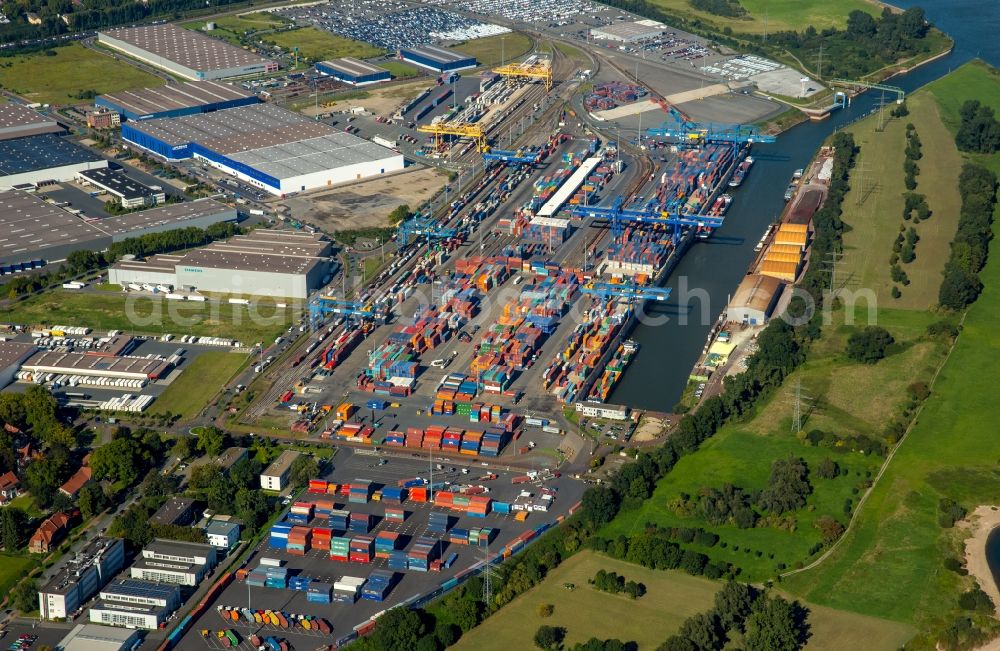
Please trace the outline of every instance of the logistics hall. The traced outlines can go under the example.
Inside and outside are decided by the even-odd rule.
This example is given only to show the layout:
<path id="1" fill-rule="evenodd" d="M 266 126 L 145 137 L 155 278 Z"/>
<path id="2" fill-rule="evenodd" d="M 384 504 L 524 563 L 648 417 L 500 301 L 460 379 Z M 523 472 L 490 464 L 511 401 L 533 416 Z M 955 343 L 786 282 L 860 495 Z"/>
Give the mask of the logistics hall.
<path id="1" fill-rule="evenodd" d="M 304 299 L 313 291 L 323 285 L 330 268 L 331 243 L 322 235 L 295 230 L 256 229 L 245 235 L 238 235 L 224 242 L 218 242 L 180 255 L 157 255 L 144 260 L 122 260 L 109 269 L 109 282 L 127 287 L 132 284 L 168 285 L 183 291 L 206 291 L 222 293 Z"/>
<path id="2" fill-rule="evenodd" d="M 107 108 L 120 114 L 123 121 L 133 121 L 189 115 L 258 103 L 259 100 L 256 95 L 237 86 L 218 81 L 206 80 L 132 90 L 125 90 L 111 94 L 99 95 L 95 100 L 95 106 Z"/>
<path id="3" fill-rule="evenodd" d="M 404 169 L 404 160 L 402 154 L 272 104 L 257 104 L 213 112 L 174 118 L 148 120 L 122 124 L 122 137 L 126 141 L 170 160 L 179 160 L 194 157 L 205 160 L 213 166 L 250 184 L 280 196 L 367 178 Z"/>
<path id="4" fill-rule="evenodd" d="M 278 64 L 236 46 L 169 23 L 112 29 L 98 33 L 98 40 L 102 44 L 125 53 L 140 60 L 189 80 L 208 80 L 277 71 Z"/>

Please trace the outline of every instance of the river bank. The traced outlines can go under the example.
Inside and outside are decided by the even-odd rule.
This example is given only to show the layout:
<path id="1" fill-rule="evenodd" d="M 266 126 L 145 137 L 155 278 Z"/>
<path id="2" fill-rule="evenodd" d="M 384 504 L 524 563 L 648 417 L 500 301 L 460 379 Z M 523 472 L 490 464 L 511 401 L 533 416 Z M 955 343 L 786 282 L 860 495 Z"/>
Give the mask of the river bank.
<path id="1" fill-rule="evenodd" d="M 977 580 L 981 588 L 989 595 L 995 606 L 995 612 L 1000 618 L 1000 591 L 989 564 L 987 549 L 987 542 L 991 533 L 1000 525 L 1000 507 L 993 505 L 980 505 L 968 516 L 962 526 L 972 534 L 965 540 L 965 554 L 966 568 L 971 576 Z M 993 641 L 981 649 L 1000 649 L 1000 639 Z"/>

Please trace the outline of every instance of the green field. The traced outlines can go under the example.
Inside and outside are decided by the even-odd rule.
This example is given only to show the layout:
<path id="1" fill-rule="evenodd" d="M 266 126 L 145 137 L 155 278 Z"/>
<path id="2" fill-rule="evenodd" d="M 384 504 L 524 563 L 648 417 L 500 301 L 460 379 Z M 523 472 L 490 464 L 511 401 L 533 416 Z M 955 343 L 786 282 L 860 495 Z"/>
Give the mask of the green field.
<path id="1" fill-rule="evenodd" d="M 813 522 L 826 514 L 844 523 L 847 518 L 842 507 L 869 476 L 874 475 L 882 459 L 841 449 L 811 446 L 791 432 L 795 384 L 801 382 L 802 390 L 812 401 L 803 430 L 817 429 L 845 436 L 862 434 L 877 437 L 905 397 L 907 385 L 920 377 L 928 379 L 943 357 L 944 345 L 927 340 L 923 330 L 934 318 L 926 314 L 895 310 L 881 310 L 878 323 L 889 329 L 900 344 L 897 351 L 873 367 L 847 361 L 842 353 L 852 327 L 843 325 L 843 313 L 835 313 L 838 325 L 826 328 L 820 340 L 814 343 L 808 359 L 758 411 L 750 421 L 725 426 L 696 453 L 682 458 L 639 509 L 624 512 L 600 533 L 606 537 L 634 533 L 650 522 L 666 526 L 702 527 L 720 536 L 720 543 L 710 548 L 690 545 L 714 559 L 737 565 L 753 580 L 763 580 L 779 573 L 778 563 L 790 568 L 810 560 L 809 549 L 822 539 Z M 812 470 L 825 458 L 830 457 L 849 473 L 830 480 L 811 475 L 813 490 L 806 507 L 793 514 L 797 524 L 793 532 L 772 526 L 741 529 L 733 525 L 713 526 L 696 514 L 680 514 L 671 507 L 680 494 L 697 495 L 700 489 L 730 483 L 750 491 L 765 488 L 772 461 L 792 455 L 804 458 Z M 859 308 L 855 321 L 860 322 L 866 315 Z"/>
<path id="2" fill-rule="evenodd" d="M 6 90 L 17 94 L 32 102 L 52 104 L 75 104 L 93 101 L 75 97 L 79 92 L 92 91 L 99 94 L 116 92 L 137 87 L 154 87 L 164 84 L 163 80 L 100 52 L 85 48 L 77 42 L 51 50 L 55 56 L 47 56 L 43 52 L 0 59 L 0 85 Z"/>
<path id="3" fill-rule="evenodd" d="M 36 563 L 35 559 L 27 555 L 21 556 L 11 555 L 0 553 L 0 594 L 7 594 L 14 585 L 28 574 L 31 569 Z"/>
<path id="4" fill-rule="evenodd" d="M 980 275 L 986 288 L 965 319 L 964 328 L 917 421 L 859 515 L 855 526 L 831 557 L 817 568 L 788 577 L 783 585 L 816 602 L 915 624 L 923 630 L 931 630 L 956 616 L 958 593 L 970 587 L 972 581 L 942 568 L 945 555 L 956 556 L 962 534 L 954 530 L 942 530 L 937 523 L 938 502 L 943 496 L 958 500 L 967 507 L 1000 502 L 1000 477 L 994 424 L 1000 419 L 1000 407 L 992 383 L 982 381 L 983 369 L 991 369 L 1000 359 L 1000 343 L 995 334 L 996 315 L 1000 309 L 1000 264 L 994 255 Z M 946 122 L 954 127 L 958 107 L 966 98 L 981 98 L 1000 110 L 1000 95 L 996 88 L 996 74 L 979 65 L 968 65 L 929 88 L 942 103 Z M 1000 165 L 995 155 L 989 162 L 995 171 Z M 934 641 L 926 640 L 924 646 L 930 648 Z"/>
<path id="5" fill-rule="evenodd" d="M 265 40 L 270 41 L 287 50 L 298 47 L 299 56 L 312 60 L 323 60 L 344 57 L 353 57 L 363 59 L 383 55 L 384 51 L 369 44 L 338 36 L 330 32 L 310 27 L 273 33 L 264 36 Z"/>
<path id="6" fill-rule="evenodd" d="M 217 38 L 223 39 L 235 45 L 241 45 L 247 33 L 276 29 L 288 25 L 291 21 L 283 17 L 266 12 L 259 12 L 250 14 L 223 16 L 212 20 L 216 25 L 215 29 L 206 33 Z M 208 20 L 196 20 L 181 24 L 181 27 L 194 30 L 203 30 Z"/>
<path id="7" fill-rule="evenodd" d="M 650 570 L 586 550 L 565 561 L 538 586 L 523 595 L 464 636 L 455 647 L 456 651 L 491 650 L 505 651 L 534 648 L 530 638 L 541 624 L 566 627 L 568 647 L 594 637 L 601 639 L 618 638 L 624 642 L 635 641 L 641 651 L 654 649 L 677 630 L 687 617 L 710 608 L 721 583 L 690 576 L 681 572 Z M 913 631 L 905 625 L 830 609 L 810 607 L 812 611 L 809 620 L 812 636 L 807 651 L 829 651 L 849 649 L 895 650 L 912 635 Z M 600 568 L 646 584 L 648 592 L 637 600 L 598 591 L 586 583 Z M 554 615 L 542 619 L 537 612 L 538 605 L 548 603 L 555 605 Z M 572 582 L 576 587 L 571 591 L 563 586 Z"/>
<path id="8" fill-rule="evenodd" d="M 485 37 L 464 42 L 451 46 L 462 53 L 475 57 L 480 66 L 495 66 L 500 65 L 504 62 L 510 63 L 528 53 L 532 47 L 532 40 L 526 35 L 519 32 L 515 32 L 500 35 Z"/>
<path id="9" fill-rule="evenodd" d="M 876 131 L 881 119 L 876 114 L 850 127 L 861 150 L 851 181 L 851 190 L 844 201 L 844 221 L 848 227 L 845 231 L 843 265 L 854 273 L 847 286 L 852 289 L 869 288 L 875 291 L 880 305 L 925 310 L 936 305 L 943 267 L 950 251 L 949 246 L 957 227 L 960 204 L 960 197 L 957 189 L 961 160 L 952 136 L 944 127 L 934 98 L 929 92 L 918 92 L 907 99 L 908 116 L 897 119 L 886 118 L 884 131 Z M 913 124 L 922 143 L 923 156 L 917 163 L 919 170 L 916 192 L 925 195 L 932 214 L 930 219 L 918 224 L 902 219 L 904 184 L 904 149 L 893 145 L 905 141 L 905 128 L 908 122 Z M 914 262 L 899 265 L 908 275 L 910 285 L 899 285 L 903 295 L 898 299 L 892 299 L 889 257 L 900 226 L 915 227 L 920 237 Z"/>
<path id="10" fill-rule="evenodd" d="M 256 342 L 272 340 L 291 324 L 292 310 L 275 310 L 262 306 L 259 311 L 261 319 L 251 319 L 246 306 L 209 302 L 202 303 L 171 301 L 165 299 L 106 292 L 76 292 L 58 289 L 18 302 L 5 311 L 5 319 L 11 322 L 33 325 L 71 324 L 88 326 L 96 330 L 121 330 L 125 332 L 228 337 L 251 345 Z"/>
<path id="11" fill-rule="evenodd" d="M 182 422 L 194 418 L 219 389 L 232 378 L 246 360 L 246 355 L 225 351 L 210 351 L 201 354 L 190 363 L 154 403 L 152 411 L 158 413 L 180 414 Z"/>
<path id="12" fill-rule="evenodd" d="M 392 61 L 378 62 L 376 65 L 389 71 L 395 79 L 403 79 L 415 77 L 422 74 L 415 66 L 401 61 Z"/>
<path id="13" fill-rule="evenodd" d="M 820 31 L 829 27 L 844 28 L 848 14 L 854 10 L 862 10 L 877 16 L 882 9 L 875 1 L 865 0 L 739 0 L 748 15 L 738 18 L 729 18 L 694 9 L 689 0 L 649 0 L 649 4 L 659 7 L 671 14 L 713 24 L 721 29 L 728 27 L 737 33 L 763 33 L 765 28 L 765 10 L 767 17 L 767 31 L 773 33 L 779 31 L 800 31 L 810 24 Z"/>

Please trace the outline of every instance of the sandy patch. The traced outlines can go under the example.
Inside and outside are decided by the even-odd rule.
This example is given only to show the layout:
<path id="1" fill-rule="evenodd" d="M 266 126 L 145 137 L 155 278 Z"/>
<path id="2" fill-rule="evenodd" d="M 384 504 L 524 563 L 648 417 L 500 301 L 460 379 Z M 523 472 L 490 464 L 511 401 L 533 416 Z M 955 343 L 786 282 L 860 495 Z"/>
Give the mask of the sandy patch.
<path id="1" fill-rule="evenodd" d="M 1000 591 L 989 567 L 986 554 L 986 542 L 993 529 L 1000 525 L 1000 507 L 988 505 L 981 505 L 974 510 L 964 525 L 971 533 L 965 544 L 966 569 L 977 580 L 981 587 L 991 598 L 995 604 L 997 616 L 1000 617 Z M 980 649 L 1000 649 L 1000 639 L 993 641 Z"/>
<path id="2" fill-rule="evenodd" d="M 360 88 L 362 92 L 367 93 L 367 97 L 339 100 L 334 100 L 326 103 L 317 110 L 313 107 L 304 107 L 302 112 L 310 116 L 320 113 L 346 111 L 356 107 L 362 107 L 369 113 L 390 117 L 396 108 L 428 87 L 433 86 L 434 82 L 424 79 L 415 82 L 391 86 L 381 89 Z"/>
<path id="3" fill-rule="evenodd" d="M 645 417 L 634 434 L 633 439 L 638 442 L 643 442 L 655 440 L 661 436 L 664 430 L 666 424 L 661 420 L 654 417 Z"/>
<path id="4" fill-rule="evenodd" d="M 405 204 L 415 209 L 436 194 L 447 183 L 447 178 L 433 168 L 417 168 L 413 170 L 348 185 L 298 198 L 292 198 L 285 201 L 295 217 L 306 221 L 328 231 L 359 228 L 388 226 L 388 214 L 399 205 Z"/>

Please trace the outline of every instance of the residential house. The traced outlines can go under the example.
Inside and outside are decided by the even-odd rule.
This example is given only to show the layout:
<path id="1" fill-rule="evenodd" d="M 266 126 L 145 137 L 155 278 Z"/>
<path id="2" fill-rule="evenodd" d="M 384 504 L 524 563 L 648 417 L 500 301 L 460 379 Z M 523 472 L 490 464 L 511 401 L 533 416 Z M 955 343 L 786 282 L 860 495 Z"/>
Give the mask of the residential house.
<path id="1" fill-rule="evenodd" d="M 83 466 L 59 488 L 59 492 L 68 497 L 74 499 L 82 488 L 90 482 L 92 478 L 92 470 L 87 466 Z"/>
<path id="2" fill-rule="evenodd" d="M 30 553 L 48 553 L 58 545 L 66 536 L 78 513 L 74 510 L 73 512 L 57 512 L 43 522 L 31 537 L 28 547 Z"/>
<path id="3" fill-rule="evenodd" d="M 19 479 L 11 470 L 0 476 L 0 506 L 8 504 L 19 494 Z"/>

